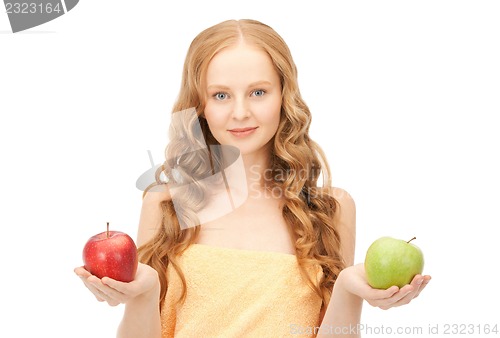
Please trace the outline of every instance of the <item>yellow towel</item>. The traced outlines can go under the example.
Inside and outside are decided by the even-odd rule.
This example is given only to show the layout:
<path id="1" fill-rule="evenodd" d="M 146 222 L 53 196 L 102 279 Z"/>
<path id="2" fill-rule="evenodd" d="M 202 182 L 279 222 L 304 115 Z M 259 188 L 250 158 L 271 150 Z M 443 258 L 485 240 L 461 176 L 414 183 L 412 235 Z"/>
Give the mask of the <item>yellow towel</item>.
<path id="1" fill-rule="evenodd" d="M 300 273 L 296 256 L 284 253 L 244 250 L 218 247 L 201 244 L 192 244 L 180 258 L 180 263 L 187 282 L 187 301 L 176 309 L 172 304 L 178 297 L 182 289 L 181 281 L 174 269 L 169 266 L 167 272 L 169 283 L 162 315 L 162 337 L 190 338 L 207 337 L 227 338 L 242 337 L 312 337 L 314 328 L 318 326 L 322 300 L 307 284 Z M 318 283 L 323 273 L 319 265 L 314 269 L 309 270 L 313 282 Z"/>

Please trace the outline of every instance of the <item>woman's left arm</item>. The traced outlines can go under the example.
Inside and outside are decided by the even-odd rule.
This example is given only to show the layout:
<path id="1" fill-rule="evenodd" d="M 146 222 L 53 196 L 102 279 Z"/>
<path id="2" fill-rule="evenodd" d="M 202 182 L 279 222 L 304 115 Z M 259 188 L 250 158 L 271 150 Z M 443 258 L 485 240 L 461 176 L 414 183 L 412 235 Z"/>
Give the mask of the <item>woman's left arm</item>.
<path id="1" fill-rule="evenodd" d="M 335 283 L 330 301 L 318 331 L 317 338 L 334 337 L 360 337 L 359 329 L 363 300 L 367 301 L 370 305 L 386 309 L 407 304 L 422 291 L 430 280 L 430 276 L 416 275 L 410 284 L 400 288 L 393 286 L 385 290 L 374 289 L 370 287 L 366 281 L 365 272 L 363 263 L 353 266 L 355 245 L 355 205 L 351 196 L 342 189 L 333 188 L 331 194 L 337 201 L 339 207 L 335 215 L 335 221 L 341 240 L 341 252 L 347 267 L 341 271 Z"/>
<path id="2" fill-rule="evenodd" d="M 349 327 L 359 325 L 360 321 L 363 299 L 358 296 L 347 291 L 345 283 L 347 282 L 344 277 L 346 269 L 344 269 L 338 277 L 334 286 L 331 298 L 323 317 L 317 337 L 319 338 L 330 337 L 335 334 L 336 338 L 342 330 L 348 330 Z M 341 255 L 347 268 L 352 266 L 354 261 L 356 233 L 356 212 L 354 200 L 345 190 L 338 188 L 331 188 L 328 193 L 337 201 L 337 208 L 334 217 L 334 223 L 339 233 L 341 245 L 340 250 Z M 356 337 L 356 335 L 350 335 L 348 331 L 346 337 Z"/>

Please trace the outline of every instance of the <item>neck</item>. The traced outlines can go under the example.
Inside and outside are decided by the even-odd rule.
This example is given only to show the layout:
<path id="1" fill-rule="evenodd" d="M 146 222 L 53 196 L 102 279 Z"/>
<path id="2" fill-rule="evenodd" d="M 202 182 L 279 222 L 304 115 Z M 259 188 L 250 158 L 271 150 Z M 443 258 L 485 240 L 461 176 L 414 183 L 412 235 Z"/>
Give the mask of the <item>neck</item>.
<path id="1" fill-rule="evenodd" d="M 266 188 L 265 180 L 270 178 L 270 172 L 271 158 L 270 151 L 265 151 L 262 148 L 262 151 L 249 154 L 241 155 L 242 165 L 233 166 L 230 170 L 227 165 L 225 165 L 227 178 L 230 182 L 228 183 L 234 187 L 238 187 L 240 183 L 246 180 L 247 184 L 248 196 L 255 196 L 255 192 L 262 192 Z M 246 177 L 242 177 L 243 173 Z"/>
<path id="2" fill-rule="evenodd" d="M 248 188 L 248 192 L 250 196 L 255 194 L 257 192 L 261 192 L 265 190 L 268 182 L 265 182 L 271 178 L 271 161 L 272 163 L 271 154 L 271 150 L 270 145 L 260 151 L 249 154 L 242 155 L 245 171 Z"/>

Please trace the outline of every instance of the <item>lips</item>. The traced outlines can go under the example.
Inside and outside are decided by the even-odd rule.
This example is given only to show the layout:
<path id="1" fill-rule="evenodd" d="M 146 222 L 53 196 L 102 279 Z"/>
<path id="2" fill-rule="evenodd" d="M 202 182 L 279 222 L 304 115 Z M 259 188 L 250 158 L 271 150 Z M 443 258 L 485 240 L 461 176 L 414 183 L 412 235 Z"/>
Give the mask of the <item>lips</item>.
<path id="1" fill-rule="evenodd" d="M 238 137 L 243 137 L 251 134 L 259 127 L 247 127 L 243 128 L 235 128 L 228 130 L 232 135 Z"/>
<path id="2" fill-rule="evenodd" d="M 248 127 L 246 128 L 235 128 L 228 131 L 232 132 L 245 132 L 256 129 L 258 127 Z"/>

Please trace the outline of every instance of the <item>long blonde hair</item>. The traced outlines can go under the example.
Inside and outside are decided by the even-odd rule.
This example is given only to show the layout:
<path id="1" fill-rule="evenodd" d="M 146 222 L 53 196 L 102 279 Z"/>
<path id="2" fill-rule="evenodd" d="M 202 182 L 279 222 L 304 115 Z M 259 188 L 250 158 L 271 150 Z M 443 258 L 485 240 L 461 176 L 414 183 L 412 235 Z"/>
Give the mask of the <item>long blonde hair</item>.
<path id="1" fill-rule="evenodd" d="M 345 265 L 340 254 L 340 237 L 333 221 L 337 206 L 335 199 L 325 191 L 331 184 L 329 167 L 323 151 L 309 136 L 308 132 L 311 121 L 311 114 L 300 94 L 297 81 L 297 70 L 288 47 L 281 37 L 269 26 L 254 20 L 230 20 L 218 24 L 203 31 L 191 42 L 184 65 L 180 92 L 172 112 L 184 111 L 193 107 L 198 113 L 191 121 L 186 121 L 183 128 L 170 126 L 171 140 L 166 150 L 166 159 L 179 158 L 179 154 L 190 152 L 185 147 L 185 138 L 191 137 L 191 144 L 196 146 L 200 141 L 191 135 L 193 126 L 197 124 L 201 125 L 204 141 L 208 144 L 219 144 L 211 133 L 203 116 L 206 95 L 204 83 L 208 64 L 218 52 L 241 41 L 258 46 L 269 55 L 280 78 L 282 91 L 282 104 L 280 122 L 274 139 L 272 151 L 272 177 L 280 177 L 270 184 L 284 192 L 284 205 L 282 214 L 294 237 L 296 253 L 300 269 L 309 284 L 323 300 L 323 305 L 328 304 L 336 278 Z M 163 217 L 162 226 L 151 240 L 139 248 L 139 255 L 141 262 L 149 264 L 159 272 L 161 286 L 160 309 L 163 305 L 168 285 L 166 269 L 169 263 L 179 275 L 183 285 L 182 297 L 178 301 L 184 301 L 186 294 L 186 281 L 178 262 L 178 256 L 190 245 L 195 242 L 200 230 L 198 225 L 184 229 L 180 226 L 180 217 L 190 218 L 189 206 L 181 216 L 171 200 L 162 202 Z M 186 205 L 200 207 L 205 197 L 203 185 L 194 185 L 194 190 L 186 194 Z M 307 276 L 305 267 L 318 264 L 323 268 L 323 279 L 316 286 Z M 203 175 L 214 169 L 212 164 L 199 166 L 199 172 L 190 175 Z M 192 151 L 182 162 L 201 161 L 201 157 Z M 168 178 L 172 178 L 171 165 L 166 165 L 160 168 Z M 318 186 L 318 178 L 322 173 L 322 186 Z"/>

